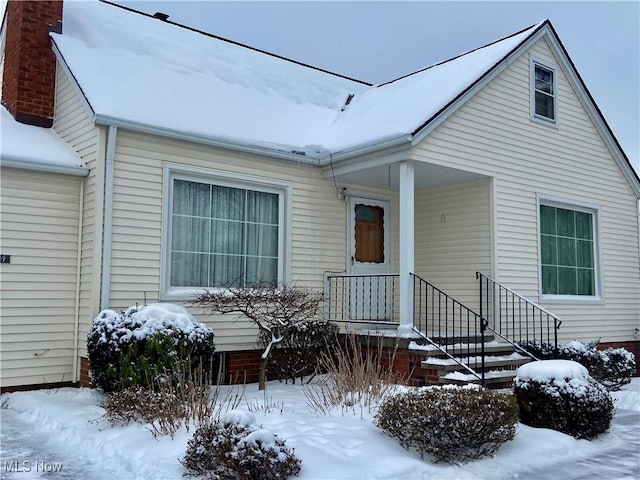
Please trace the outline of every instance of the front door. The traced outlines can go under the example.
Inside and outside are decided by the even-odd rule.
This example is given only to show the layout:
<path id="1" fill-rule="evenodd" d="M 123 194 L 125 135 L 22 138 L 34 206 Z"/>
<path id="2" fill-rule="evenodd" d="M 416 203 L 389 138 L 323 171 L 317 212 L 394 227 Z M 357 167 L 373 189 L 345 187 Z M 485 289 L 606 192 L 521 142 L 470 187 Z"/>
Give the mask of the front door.
<path id="1" fill-rule="evenodd" d="M 350 314 L 352 320 L 390 320 L 392 313 L 392 298 L 393 278 L 381 275 L 390 273 L 390 252 L 389 241 L 390 235 L 389 212 L 389 201 L 357 197 L 351 197 L 349 201 L 351 242 L 348 262 L 350 266 Z"/>

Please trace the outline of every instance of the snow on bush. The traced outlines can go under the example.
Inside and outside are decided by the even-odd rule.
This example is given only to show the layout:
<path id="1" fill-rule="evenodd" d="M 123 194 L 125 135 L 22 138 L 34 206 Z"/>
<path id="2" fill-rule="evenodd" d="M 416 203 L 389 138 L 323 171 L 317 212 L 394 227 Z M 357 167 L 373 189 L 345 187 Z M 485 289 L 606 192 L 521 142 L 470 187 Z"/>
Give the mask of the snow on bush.
<path id="1" fill-rule="evenodd" d="M 503 443 L 514 438 L 518 417 L 517 406 L 513 397 L 498 393 L 475 386 L 442 386 L 413 390 L 393 396 L 385 401 L 380 407 L 375 420 L 376 425 L 400 441 L 401 446 L 407 449 L 415 448 L 422 458 L 426 454 L 432 454 L 435 461 L 462 462 L 493 455 Z"/>
<path id="2" fill-rule="evenodd" d="M 520 410 L 521 422 L 532 427 L 550 428 L 579 438 L 590 439 L 608 430 L 613 416 L 614 407 L 613 401 L 606 388 L 590 376 L 588 370 L 577 362 L 566 360 L 544 360 L 527 364 L 520 367 L 514 380 L 514 390 Z"/>
<path id="3" fill-rule="evenodd" d="M 190 369 L 201 367 L 208 372 L 211 368 L 215 349 L 213 340 L 214 334 L 211 328 L 199 322 L 184 308 L 173 304 L 150 304 L 142 306 L 133 306 L 119 313 L 112 310 L 104 310 L 94 320 L 87 338 L 88 356 L 90 361 L 93 384 L 107 392 L 131 387 L 151 385 L 154 379 L 166 369 L 175 370 L 176 365 L 181 363 Z"/>
<path id="4" fill-rule="evenodd" d="M 610 391 L 615 391 L 629 383 L 636 372 L 636 363 L 634 354 L 623 348 L 609 348 L 602 351 L 597 349 L 599 341 L 594 341 L 587 343 L 574 340 L 558 346 L 557 351 L 553 344 L 534 342 L 523 343 L 522 346 L 540 360 L 560 359 L 576 361 L 588 369 L 590 375 L 605 386 Z"/>
<path id="5" fill-rule="evenodd" d="M 255 424 L 255 418 L 251 413 L 234 410 L 221 415 L 220 420 L 200 427 L 196 430 L 193 437 L 188 441 L 186 455 L 180 461 L 187 471 L 184 475 L 193 476 L 202 476 L 206 479 L 217 480 L 237 479 L 250 480 L 282 480 L 297 475 L 301 469 L 301 461 L 285 446 L 285 441 L 280 439 L 269 430 L 261 428 Z"/>

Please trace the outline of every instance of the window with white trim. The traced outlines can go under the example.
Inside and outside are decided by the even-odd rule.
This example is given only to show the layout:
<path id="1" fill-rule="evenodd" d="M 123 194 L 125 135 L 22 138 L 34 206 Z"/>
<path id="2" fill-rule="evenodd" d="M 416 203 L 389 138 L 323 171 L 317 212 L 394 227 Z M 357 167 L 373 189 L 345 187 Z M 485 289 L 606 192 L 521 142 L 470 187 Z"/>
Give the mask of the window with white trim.
<path id="1" fill-rule="evenodd" d="M 539 208 L 541 287 L 542 296 L 547 299 L 575 297 L 578 299 L 595 298 L 599 297 L 599 285 L 597 209 L 541 200 Z"/>
<path id="2" fill-rule="evenodd" d="M 556 77 L 554 69 L 536 61 L 532 61 L 531 66 L 532 71 L 531 78 L 531 102 L 532 118 L 555 124 L 557 119 L 557 110 Z"/>
<path id="3" fill-rule="evenodd" d="M 284 225 L 286 188 L 224 177 L 196 175 L 180 172 L 171 172 L 169 179 L 169 195 L 165 245 L 166 252 L 164 269 L 165 293 L 192 292 L 197 289 L 230 286 L 244 286 L 261 282 L 274 283 L 284 281 Z"/>

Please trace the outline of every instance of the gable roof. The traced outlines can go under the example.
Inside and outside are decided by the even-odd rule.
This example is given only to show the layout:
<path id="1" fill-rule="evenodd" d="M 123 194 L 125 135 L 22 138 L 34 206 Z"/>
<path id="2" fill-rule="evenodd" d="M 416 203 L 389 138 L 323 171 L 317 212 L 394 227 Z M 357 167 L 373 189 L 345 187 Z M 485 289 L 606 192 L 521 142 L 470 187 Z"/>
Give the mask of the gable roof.
<path id="1" fill-rule="evenodd" d="M 394 144 L 415 144 L 441 123 L 478 90 L 508 66 L 510 62 L 543 36 L 553 45 L 565 72 L 636 193 L 640 199 L 640 181 L 578 73 L 548 20 L 492 43 L 398 79 L 376 86 L 296 62 L 107 2 L 95 0 L 65 3 L 62 34 L 51 34 L 56 52 L 81 90 L 98 124 L 121 126 L 141 131 L 287 158 L 310 159 L 325 164 L 330 154 L 337 159 Z"/>
<path id="2" fill-rule="evenodd" d="M 383 139 L 410 134 L 461 90 L 501 59 L 532 32 L 531 28 L 484 47 L 386 84 L 375 86 L 310 67 L 110 4 L 94 1 L 65 3 L 62 34 L 51 34 L 60 55 L 80 86 L 99 123 L 127 122 L 283 151 L 338 152 Z"/>

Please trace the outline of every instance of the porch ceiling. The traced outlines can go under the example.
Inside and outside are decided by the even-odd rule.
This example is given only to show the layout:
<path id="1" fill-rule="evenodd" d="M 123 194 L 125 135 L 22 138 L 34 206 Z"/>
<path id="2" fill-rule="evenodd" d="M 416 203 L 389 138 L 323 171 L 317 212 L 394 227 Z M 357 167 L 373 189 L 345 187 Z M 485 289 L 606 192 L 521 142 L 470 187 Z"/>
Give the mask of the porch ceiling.
<path id="1" fill-rule="evenodd" d="M 443 166 L 435 165 L 422 162 L 415 162 L 415 188 L 418 189 L 460 183 L 486 178 L 484 175 Z M 399 163 L 391 163 L 391 164 L 375 166 L 347 173 L 336 173 L 335 178 L 336 182 L 366 186 L 399 190 Z"/>

